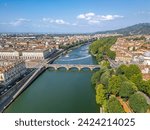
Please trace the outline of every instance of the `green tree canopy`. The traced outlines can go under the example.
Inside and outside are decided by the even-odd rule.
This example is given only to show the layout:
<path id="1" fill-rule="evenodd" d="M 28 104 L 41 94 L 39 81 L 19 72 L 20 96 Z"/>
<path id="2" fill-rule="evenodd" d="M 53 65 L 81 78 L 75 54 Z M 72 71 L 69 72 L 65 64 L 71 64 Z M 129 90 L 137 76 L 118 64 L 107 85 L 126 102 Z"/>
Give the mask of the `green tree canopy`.
<path id="1" fill-rule="evenodd" d="M 139 74 L 135 74 L 131 76 L 130 80 L 134 83 L 135 83 L 135 84 L 139 89 L 142 79 L 142 74 L 140 72 Z"/>
<path id="2" fill-rule="evenodd" d="M 142 80 L 138 86 L 139 90 L 145 93 L 149 96 L 150 96 L 150 80 L 146 81 L 143 80 L 143 82 Z"/>
<path id="3" fill-rule="evenodd" d="M 97 85 L 96 90 L 96 100 L 97 104 L 102 105 L 106 99 L 105 95 L 106 93 L 106 91 L 103 85 L 102 84 L 98 84 L 100 85 Z"/>
<path id="4" fill-rule="evenodd" d="M 133 94 L 135 94 L 133 93 L 137 91 L 137 86 L 136 88 L 135 84 L 130 81 L 124 81 L 121 86 L 119 93 L 119 96 L 123 98 L 127 98 L 127 99 Z"/>
<path id="5" fill-rule="evenodd" d="M 110 64 L 109 61 L 104 60 L 100 62 L 100 64 L 103 68 L 104 67 L 110 68 Z"/>
<path id="6" fill-rule="evenodd" d="M 114 95 L 117 95 L 119 92 L 122 82 L 121 77 L 119 76 L 114 75 L 109 79 L 108 88 L 108 92 Z"/>
<path id="7" fill-rule="evenodd" d="M 107 52 L 107 56 L 111 59 L 115 60 L 116 56 L 116 52 L 109 50 Z"/>
<path id="8" fill-rule="evenodd" d="M 124 64 L 121 65 L 117 68 L 116 73 L 118 75 L 124 75 L 127 71 L 128 67 Z"/>
<path id="9" fill-rule="evenodd" d="M 128 68 L 125 73 L 125 75 L 128 79 L 132 79 L 132 76 L 136 75 L 141 74 L 141 70 L 140 69 L 137 65 L 131 64 Z"/>
<path id="10" fill-rule="evenodd" d="M 100 80 L 101 73 L 102 72 L 99 71 L 95 72 L 92 76 L 91 81 L 93 85 L 96 85 Z"/>
<path id="11" fill-rule="evenodd" d="M 101 75 L 100 79 L 100 83 L 102 83 L 105 87 L 105 89 L 108 85 L 108 83 L 110 76 L 110 71 L 108 70 L 106 71 Z"/>
<path id="12" fill-rule="evenodd" d="M 136 93 L 132 95 L 131 95 L 129 99 L 129 104 L 133 111 L 137 113 L 143 113 L 147 111 L 148 107 L 148 105 L 146 99 L 140 94 Z"/>
<path id="13" fill-rule="evenodd" d="M 117 99 L 117 98 L 113 96 L 112 95 L 108 101 L 107 108 L 109 110 L 106 110 L 110 113 L 124 113 L 124 111 L 120 103 Z"/>
<path id="14" fill-rule="evenodd" d="M 95 85 L 100 82 L 101 75 L 108 70 L 107 67 L 101 67 L 101 69 L 93 74 L 91 80 L 92 84 Z"/>

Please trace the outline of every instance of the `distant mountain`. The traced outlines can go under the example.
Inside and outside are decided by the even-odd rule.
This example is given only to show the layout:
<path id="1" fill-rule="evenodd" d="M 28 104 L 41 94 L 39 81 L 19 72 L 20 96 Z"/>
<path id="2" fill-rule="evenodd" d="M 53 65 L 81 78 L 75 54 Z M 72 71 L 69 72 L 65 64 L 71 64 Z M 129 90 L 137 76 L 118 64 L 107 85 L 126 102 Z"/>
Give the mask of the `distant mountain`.
<path id="1" fill-rule="evenodd" d="M 102 34 L 109 33 L 116 33 L 126 35 L 131 35 L 146 34 L 150 34 L 150 23 L 142 23 L 138 24 L 124 28 L 115 30 L 106 31 L 100 32 L 96 32 L 96 34 L 101 34 L 104 33 Z"/>

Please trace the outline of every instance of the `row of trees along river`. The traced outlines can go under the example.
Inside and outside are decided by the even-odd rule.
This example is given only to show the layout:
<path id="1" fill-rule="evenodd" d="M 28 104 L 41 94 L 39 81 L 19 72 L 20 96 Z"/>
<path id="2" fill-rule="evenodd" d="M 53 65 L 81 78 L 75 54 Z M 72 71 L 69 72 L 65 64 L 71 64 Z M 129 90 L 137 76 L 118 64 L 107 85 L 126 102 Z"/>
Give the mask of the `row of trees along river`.
<path id="1" fill-rule="evenodd" d="M 127 65 L 122 65 L 115 69 L 110 67 L 110 65 L 106 58 L 115 59 L 116 54 L 114 53 L 116 52 L 111 51 L 110 48 L 116 42 L 117 38 L 118 37 L 110 37 L 108 38 L 103 38 L 92 43 L 89 48 L 92 55 L 94 55 L 101 66 L 100 70 L 93 74 L 92 79 L 92 83 L 95 87 L 96 93 L 96 100 L 97 104 L 101 107 L 103 112 L 115 113 L 134 112 L 149 112 L 150 106 L 150 104 L 148 100 L 146 100 L 146 97 L 150 96 L 150 80 L 146 81 L 143 80 L 141 72 L 138 66 L 137 65 L 133 65 L 125 66 Z"/>

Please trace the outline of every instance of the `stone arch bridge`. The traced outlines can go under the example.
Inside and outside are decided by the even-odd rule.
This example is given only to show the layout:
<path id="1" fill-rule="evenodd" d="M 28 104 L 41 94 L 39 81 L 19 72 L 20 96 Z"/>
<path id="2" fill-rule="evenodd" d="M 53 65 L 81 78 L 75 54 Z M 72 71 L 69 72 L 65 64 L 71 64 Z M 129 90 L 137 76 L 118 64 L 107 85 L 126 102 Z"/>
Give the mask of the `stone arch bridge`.
<path id="1" fill-rule="evenodd" d="M 87 68 L 91 70 L 92 71 L 95 69 L 100 69 L 100 65 L 85 65 L 81 64 L 83 65 L 79 64 L 48 64 L 47 63 L 46 68 L 55 68 L 53 69 L 58 70 L 60 68 L 66 68 L 66 70 L 69 70 L 73 68 L 77 68 L 79 71 L 85 68 Z"/>

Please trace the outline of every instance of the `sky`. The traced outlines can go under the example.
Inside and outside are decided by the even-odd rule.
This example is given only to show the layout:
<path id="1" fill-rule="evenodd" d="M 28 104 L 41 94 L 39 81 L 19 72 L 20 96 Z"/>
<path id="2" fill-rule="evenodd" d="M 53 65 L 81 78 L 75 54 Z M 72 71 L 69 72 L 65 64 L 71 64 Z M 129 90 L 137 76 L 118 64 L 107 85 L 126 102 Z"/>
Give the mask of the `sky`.
<path id="1" fill-rule="evenodd" d="M 117 29 L 140 23 L 146 23 L 150 22 L 150 0 L 0 0 L 0 32 L 26 32 L 49 33 L 84 33 L 101 31 Z"/>

